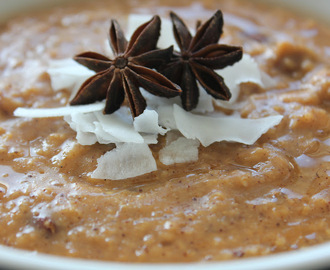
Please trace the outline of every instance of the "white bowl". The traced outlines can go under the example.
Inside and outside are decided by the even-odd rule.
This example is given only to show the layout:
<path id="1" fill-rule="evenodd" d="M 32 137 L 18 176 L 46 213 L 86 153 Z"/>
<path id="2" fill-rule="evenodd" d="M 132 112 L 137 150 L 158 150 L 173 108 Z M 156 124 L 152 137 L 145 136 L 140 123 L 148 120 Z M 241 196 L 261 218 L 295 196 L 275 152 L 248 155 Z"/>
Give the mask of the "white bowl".
<path id="1" fill-rule="evenodd" d="M 123 270 L 130 269 L 136 270 L 145 269 L 187 269 L 191 270 L 210 269 L 246 269 L 256 270 L 261 269 L 316 269 L 330 267 L 330 242 L 296 251 L 291 251 L 268 256 L 220 262 L 202 263 L 164 264 L 132 264 L 126 263 L 104 262 L 80 259 L 74 259 L 56 256 L 48 255 L 5 247 L 0 245 L 0 269 L 9 269 L 60 270 L 75 269 L 79 270 L 96 269 L 100 270 L 111 269 L 119 269 Z M 330 25 L 330 18 L 329 14 L 330 8 L 330 0 L 316 0 L 312 1 L 308 0 L 254 0 L 256 1 L 269 3 L 284 6 L 303 14 L 308 17 L 314 17 Z M 58 5 L 68 1 L 62 0 L 10 0 L 0 0 L 0 23 L 19 13 L 25 12 L 30 9 L 41 8 L 48 6 Z M 80 0 L 70 0 L 74 2 Z"/>

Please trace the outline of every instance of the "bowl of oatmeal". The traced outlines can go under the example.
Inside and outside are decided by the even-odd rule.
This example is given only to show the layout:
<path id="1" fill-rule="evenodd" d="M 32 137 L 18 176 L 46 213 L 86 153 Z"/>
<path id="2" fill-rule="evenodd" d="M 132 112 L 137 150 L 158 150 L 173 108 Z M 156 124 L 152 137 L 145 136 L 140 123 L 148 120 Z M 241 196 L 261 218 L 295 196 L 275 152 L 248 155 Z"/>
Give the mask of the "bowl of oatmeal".
<path id="1" fill-rule="evenodd" d="M 329 3 L 321 0 L 314 6 L 308 1 L 273 1 L 259 3 L 243 1 L 185 1 L 179 4 L 174 1 L 127 1 L 119 2 L 98 0 L 93 2 L 75 1 L 68 3 L 33 1 L 0 3 L 2 20 L 0 36 L 1 179 L 0 184 L 0 267 L 26 269 L 105 269 L 111 267 L 122 269 L 170 268 L 209 269 L 306 269 L 329 266 L 330 234 L 329 156 L 330 144 L 329 85 L 330 33 L 327 26 Z M 192 34 L 196 32 L 196 21 L 200 20 L 202 25 L 211 18 L 220 21 L 216 12 L 220 7 L 224 23 L 220 44 L 243 49 L 243 56 L 217 71 L 231 91 L 231 100 L 223 101 L 208 94 L 213 88 L 209 86 L 210 77 L 196 64 L 181 78 L 197 78 L 199 83 L 196 108 L 186 111 L 187 99 L 155 99 L 150 93 L 142 92 L 148 106 L 142 114 L 131 116 L 131 112 L 140 105 L 127 97 L 120 109 L 109 115 L 103 115 L 104 101 L 76 106 L 68 106 L 85 81 L 101 70 L 82 69 L 72 58 L 87 51 L 96 52 L 92 56 L 103 63 L 117 57 L 111 50 L 107 39 L 111 19 L 115 19 L 129 38 L 136 28 L 156 14 L 162 19 L 161 35 L 157 46 L 163 49 L 171 45 L 179 53 L 178 39 L 173 38 L 169 12 L 174 11 L 185 23 Z M 117 28 L 110 33 L 115 51 L 121 46 Z M 126 80 L 125 96 L 129 96 L 128 83 L 138 79 Z M 185 89 L 184 80 L 177 80 L 176 84 Z M 132 69 L 145 75 L 139 68 Z"/>

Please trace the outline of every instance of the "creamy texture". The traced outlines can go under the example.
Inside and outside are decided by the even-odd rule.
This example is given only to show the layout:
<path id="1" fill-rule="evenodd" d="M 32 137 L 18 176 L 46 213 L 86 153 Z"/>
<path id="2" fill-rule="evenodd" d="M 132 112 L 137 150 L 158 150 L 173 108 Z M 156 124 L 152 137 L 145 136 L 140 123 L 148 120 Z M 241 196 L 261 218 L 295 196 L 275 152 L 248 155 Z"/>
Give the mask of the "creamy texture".
<path id="1" fill-rule="evenodd" d="M 212 260 L 220 260 L 263 255 L 305 247 L 330 240 L 330 181 L 329 64 L 329 30 L 309 20 L 301 20 L 286 12 L 241 2 L 228 1 L 218 2 L 206 1 L 205 7 L 185 1 L 182 7 L 174 7 L 174 1 L 144 2 L 142 6 L 107 2 L 77 7 L 69 7 L 11 20 L 2 29 L 0 37 L 0 158 L 1 162 L 0 195 L 0 244 L 59 255 L 107 260 L 161 262 Z M 284 116 L 280 125 L 266 133 L 252 146 L 222 142 L 199 148 L 199 159 L 195 162 L 167 166 L 158 161 L 159 151 L 166 143 L 164 138 L 159 138 L 160 143 L 151 147 L 159 169 L 149 174 L 119 182 L 92 179 L 88 173 L 95 170 L 98 158 L 114 146 L 108 145 L 81 146 L 76 141 L 75 134 L 63 119 L 30 119 L 14 118 L 11 113 L 18 107 L 58 107 L 66 104 L 71 94 L 66 91 L 53 92 L 46 70 L 50 59 L 62 59 L 87 50 L 106 52 L 105 39 L 109 25 L 109 19 L 113 16 L 124 22 L 125 13 L 138 12 L 165 14 L 170 9 L 161 5 L 169 5 L 194 27 L 195 18 L 208 19 L 216 8 L 221 8 L 225 14 L 225 29 L 221 43 L 242 44 L 245 51 L 253 56 L 271 80 L 273 86 L 265 89 L 253 84 L 243 84 L 239 101 L 244 101 L 238 110 L 242 117 L 257 118 L 280 114 Z"/>

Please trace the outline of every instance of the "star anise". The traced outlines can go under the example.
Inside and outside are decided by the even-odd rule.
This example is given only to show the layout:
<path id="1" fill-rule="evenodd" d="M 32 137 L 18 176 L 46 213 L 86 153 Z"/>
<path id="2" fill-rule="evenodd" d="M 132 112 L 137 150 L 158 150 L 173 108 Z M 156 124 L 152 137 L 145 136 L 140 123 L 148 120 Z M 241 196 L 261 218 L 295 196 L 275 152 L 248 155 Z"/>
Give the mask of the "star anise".
<path id="1" fill-rule="evenodd" d="M 181 18 L 173 12 L 170 13 L 175 39 L 180 49 L 180 52 L 174 52 L 173 56 L 170 62 L 160 68 L 160 72 L 172 81 L 180 86 L 183 91 L 181 95 L 183 108 L 188 111 L 193 109 L 198 105 L 199 91 L 196 79 L 209 95 L 217 99 L 230 100 L 231 94 L 222 77 L 217 74 L 213 69 L 221 69 L 238 61 L 242 58 L 243 51 L 241 47 L 217 44 L 222 34 L 223 22 L 222 12 L 219 9 L 210 19 L 203 24 L 198 21 L 196 35 L 193 37 Z"/>
<path id="2" fill-rule="evenodd" d="M 71 105 L 86 104 L 106 99 L 106 103 L 104 113 L 110 114 L 117 110 L 123 102 L 126 95 L 133 117 L 140 115 L 146 107 L 146 102 L 141 93 L 139 87 L 143 88 L 154 95 L 170 98 L 180 94 L 181 90 L 167 78 L 153 69 L 169 61 L 173 52 L 173 48 L 163 49 L 156 49 L 157 42 L 160 34 L 160 19 L 157 15 L 150 20 L 136 29 L 131 38 L 130 42 L 127 41 L 121 28 L 116 20 L 112 20 L 109 35 L 109 42 L 116 58 L 112 60 L 105 56 L 94 52 L 86 52 L 76 56 L 74 60 L 83 65 L 98 73 L 86 80 L 79 90 L 77 94 L 70 103 Z"/>

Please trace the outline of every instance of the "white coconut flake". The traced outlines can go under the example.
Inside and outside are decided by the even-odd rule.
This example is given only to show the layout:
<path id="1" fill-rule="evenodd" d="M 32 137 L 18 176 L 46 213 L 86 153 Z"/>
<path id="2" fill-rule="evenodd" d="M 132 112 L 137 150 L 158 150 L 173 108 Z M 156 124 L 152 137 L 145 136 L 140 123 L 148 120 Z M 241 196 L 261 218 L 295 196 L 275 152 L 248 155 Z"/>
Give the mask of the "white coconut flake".
<path id="1" fill-rule="evenodd" d="M 260 136 L 268 131 L 270 128 L 275 126 L 281 122 L 283 116 L 278 115 L 257 119 L 245 119 L 237 117 L 214 117 L 197 115 L 187 112 L 178 106 L 174 104 L 174 116 L 178 129 L 186 138 L 193 139 L 198 139 L 202 145 L 206 147 L 215 142 L 226 141 L 233 142 L 237 142 L 249 145 L 255 143 Z"/>
<path id="2" fill-rule="evenodd" d="M 148 173 L 157 170 L 156 162 L 147 144 L 124 143 L 116 148 L 106 153 L 97 160 L 98 164 L 96 170 L 92 172 L 91 177 L 93 178 L 102 179 L 119 180 L 134 177 Z"/>
<path id="3" fill-rule="evenodd" d="M 134 124 L 128 107 L 123 106 L 111 115 L 105 115 L 100 111 L 88 113 L 74 113 L 64 118 L 65 121 L 69 124 L 71 128 L 77 132 L 77 139 L 80 144 L 85 145 L 89 145 L 99 141 L 100 144 L 119 143 L 123 143 L 127 142 L 132 143 L 138 143 L 157 144 L 157 140 L 158 134 L 164 134 L 168 131 L 158 125 L 158 113 L 152 110 L 145 110 L 145 112 L 139 116 L 135 118 Z"/>
<path id="4" fill-rule="evenodd" d="M 78 129 L 83 132 L 88 132 L 92 133 L 95 132 L 95 126 L 94 124 L 97 120 L 95 113 L 74 113 L 72 114 L 71 115 L 71 120 L 74 124 L 75 122 L 75 128 Z"/>
<path id="5" fill-rule="evenodd" d="M 179 137 L 179 138 L 171 142 L 159 151 L 159 161 L 166 165 L 170 165 L 176 163 L 183 163 L 197 161 L 198 159 L 198 148 L 200 144 L 198 140 L 194 140 L 188 139 L 184 137 Z"/>
<path id="6" fill-rule="evenodd" d="M 156 96 L 150 93 L 142 88 L 140 88 L 141 93 L 145 99 L 147 103 L 148 108 L 151 109 L 157 110 L 160 107 L 169 105 L 171 106 L 174 104 L 181 104 L 181 100 L 179 96 L 173 98 L 169 98 Z"/>
<path id="7" fill-rule="evenodd" d="M 104 129 L 101 123 L 97 121 L 94 122 L 95 127 L 95 131 L 94 132 L 97 139 L 97 142 L 101 144 L 107 144 L 116 143 L 120 143 L 121 141 L 116 139 L 112 134 L 104 130 Z"/>
<path id="8" fill-rule="evenodd" d="M 240 89 L 239 85 L 242 83 L 251 82 L 263 86 L 261 71 L 260 70 L 257 63 L 255 61 L 251 56 L 247 54 L 243 54 L 243 56 L 241 60 L 233 65 L 217 71 L 218 74 L 223 77 L 226 84 L 230 90 L 232 95 L 231 99 L 228 101 L 214 100 L 218 106 L 227 108 L 231 106 L 231 105 L 235 103 L 239 95 Z"/>
<path id="9" fill-rule="evenodd" d="M 69 115 L 77 113 L 84 113 L 100 111 L 104 109 L 105 104 L 102 102 L 97 102 L 99 103 L 94 103 L 86 105 L 81 105 L 69 106 L 54 108 L 26 108 L 20 107 L 15 110 L 13 114 L 17 117 L 43 118 L 50 117 L 60 117 Z"/>
<path id="10" fill-rule="evenodd" d="M 77 133 L 76 138 L 78 143 L 82 145 L 92 145 L 99 141 L 97 137 L 96 137 L 95 133 L 83 132 L 77 131 Z"/>
<path id="11" fill-rule="evenodd" d="M 127 108 L 122 107 L 114 113 L 109 115 L 105 115 L 99 112 L 95 114 L 97 118 L 104 131 L 114 137 L 119 142 L 144 143 L 144 141 L 142 137 L 134 128 L 133 124 L 127 122 L 132 118 L 129 114 L 128 118 L 125 113 L 121 113 Z"/>
<path id="12" fill-rule="evenodd" d="M 164 135 L 165 134 L 167 130 L 163 128 L 158 125 L 158 114 L 156 111 L 152 110 L 145 109 L 145 110 L 142 114 L 137 117 L 135 117 L 133 124 L 136 131 L 145 133 L 158 134 Z"/>
<path id="13" fill-rule="evenodd" d="M 95 134 L 95 124 L 92 122 L 96 121 L 96 116 L 92 113 L 84 113 L 86 114 L 79 113 L 75 113 L 68 116 L 65 116 L 64 119 L 77 134 L 76 137 L 78 143 L 82 145 L 91 145 L 95 144 L 98 140 Z"/>
<path id="14" fill-rule="evenodd" d="M 51 86 L 54 91 L 58 91 L 64 89 L 71 90 L 74 96 L 84 82 L 84 81 L 95 74 L 95 72 L 91 70 L 71 59 L 63 59 L 59 60 L 54 60 L 50 61 L 47 71 L 50 77 L 51 81 Z"/>
<path id="15" fill-rule="evenodd" d="M 163 18 L 162 17 L 161 28 L 161 32 L 160 37 L 157 44 L 159 48 L 167 48 L 171 46 L 173 46 L 173 49 L 177 51 L 179 51 L 180 50 L 175 40 L 173 33 L 173 27 L 172 23 L 169 19 Z"/>
<path id="16" fill-rule="evenodd" d="M 159 116 L 159 124 L 165 127 L 170 130 L 171 129 L 177 129 L 177 128 L 173 113 L 173 105 L 165 105 L 167 106 L 162 106 L 157 109 Z"/>
<path id="17" fill-rule="evenodd" d="M 147 134 L 141 133 L 142 138 L 143 136 L 144 142 L 145 143 L 149 145 L 152 144 L 157 144 L 158 142 L 158 134 Z"/>
<path id="18" fill-rule="evenodd" d="M 131 120 L 128 119 L 132 116 L 126 116 L 126 107 L 122 107 L 117 111 L 110 115 L 105 115 L 100 111 L 90 113 L 80 114 L 74 114 L 69 117 L 64 118 L 69 124 L 71 128 L 77 132 L 77 138 L 78 142 L 84 145 L 88 144 L 92 144 L 95 137 L 99 143 L 104 144 L 124 142 L 139 143 L 145 143 L 144 138 L 135 130 Z M 90 135 L 94 133 L 94 136 Z"/>
<path id="19" fill-rule="evenodd" d="M 213 102 L 214 98 L 210 95 L 199 85 L 199 98 L 198 103 L 196 108 L 192 110 L 192 112 L 199 113 L 204 113 L 213 112 L 214 110 Z"/>

